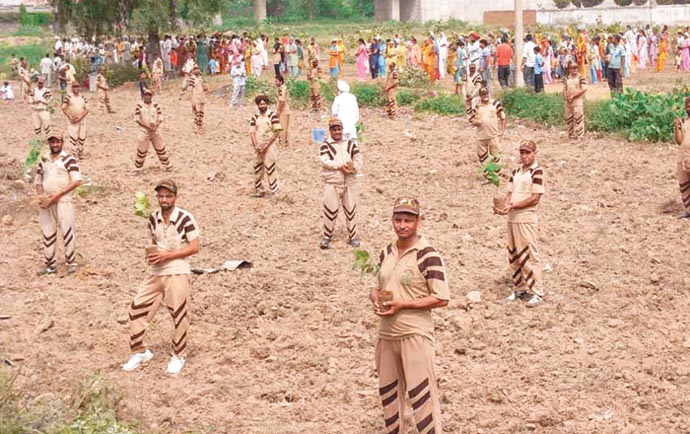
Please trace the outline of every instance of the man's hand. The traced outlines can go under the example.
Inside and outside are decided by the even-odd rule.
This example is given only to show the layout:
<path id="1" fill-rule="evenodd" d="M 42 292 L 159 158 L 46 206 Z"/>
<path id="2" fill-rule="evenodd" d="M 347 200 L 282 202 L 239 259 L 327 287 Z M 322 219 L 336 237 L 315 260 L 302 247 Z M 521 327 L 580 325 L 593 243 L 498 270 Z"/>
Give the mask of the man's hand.
<path id="1" fill-rule="evenodd" d="M 508 215 L 513 208 L 512 204 L 508 205 L 505 208 L 501 209 L 498 208 L 494 206 L 493 209 L 494 214 L 501 215 Z"/>
<path id="2" fill-rule="evenodd" d="M 148 255 L 147 256 L 147 261 L 149 265 L 155 265 L 169 260 L 171 255 L 171 252 L 161 251 L 159 250 L 155 252 Z"/>
<path id="3" fill-rule="evenodd" d="M 383 303 L 383 307 L 388 308 L 385 310 L 381 310 L 381 308 L 375 309 L 375 313 L 380 316 L 391 316 L 397 314 L 403 307 L 402 301 L 391 300 L 393 301 L 387 301 Z"/>
<path id="4" fill-rule="evenodd" d="M 679 129 L 682 127 L 682 120 L 679 118 L 675 118 L 674 123 L 675 127 Z"/>
<path id="5" fill-rule="evenodd" d="M 375 312 L 379 311 L 381 307 L 378 303 L 378 296 L 377 298 L 378 289 L 374 286 L 370 291 L 370 293 L 369 298 L 374 308 Z"/>

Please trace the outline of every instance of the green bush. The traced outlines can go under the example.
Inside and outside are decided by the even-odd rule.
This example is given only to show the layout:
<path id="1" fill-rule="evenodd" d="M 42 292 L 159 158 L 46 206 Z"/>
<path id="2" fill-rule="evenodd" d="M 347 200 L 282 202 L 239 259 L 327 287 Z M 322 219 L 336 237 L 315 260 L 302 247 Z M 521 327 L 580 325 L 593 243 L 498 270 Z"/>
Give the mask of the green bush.
<path id="1" fill-rule="evenodd" d="M 21 24 L 18 28 L 13 34 L 13 36 L 34 37 L 42 37 L 45 33 L 43 29 L 34 24 Z"/>
<path id="2" fill-rule="evenodd" d="M 400 90 L 397 95 L 397 103 L 401 106 L 411 105 L 418 101 L 421 97 L 420 93 L 413 92 L 406 90 Z"/>
<path id="3" fill-rule="evenodd" d="M 663 141 L 670 142 L 674 139 L 673 135 L 674 131 L 673 122 L 676 117 L 682 117 L 684 110 L 684 97 L 689 94 L 690 89 L 676 89 L 672 93 L 658 94 L 650 94 L 627 88 L 624 93 L 615 95 L 610 104 L 611 115 L 619 120 L 621 129 L 629 140 L 657 142 Z"/>
<path id="4" fill-rule="evenodd" d="M 245 91 L 248 96 L 253 98 L 258 95 L 263 94 L 267 96 L 271 102 L 277 102 L 277 90 L 274 84 L 273 80 L 263 79 L 251 76 L 246 79 Z"/>
<path id="5" fill-rule="evenodd" d="M 385 100 L 381 86 L 377 84 L 356 83 L 351 87 L 351 91 L 357 98 L 357 100 L 360 107 L 379 107 L 385 104 Z"/>
<path id="6" fill-rule="evenodd" d="M 310 89 L 309 82 L 304 80 L 289 80 L 287 84 L 289 95 L 289 101 L 292 106 L 299 107 L 305 107 L 309 104 L 310 100 Z"/>
<path id="7" fill-rule="evenodd" d="M 139 79 L 140 70 L 137 68 L 130 65 L 118 64 L 111 64 L 106 66 L 106 77 L 110 88 L 116 88 L 127 82 L 137 82 Z"/>
<path id="8" fill-rule="evenodd" d="M 585 108 L 585 116 L 586 128 L 587 130 L 603 132 L 614 132 L 619 131 L 623 128 L 619 118 L 616 116 L 612 110 L 612 106 L 611 101 L 596 101 L 594 102 L 586 101 Z"/>
<path id="9" fill-rule="evenodd" d="M 402 87 L 411 87 L 415 88 L 428 86 L 430 82 L 429 77 L 427 72 L 418 66 L 416 66 L 409 68 L 405 69 L 401 75 L 400 73 L 400 78 L 399 85 Z"/>
<path id="10" fill-rule="evenodd" d="M 442 95 L 427 99 L 423 99 L 415 105 L 415 110 L 418 111 L 430 112 L 445 115 L 460 115 L 465 113 L 464 101 L 460 98 L 451 96 Z"/>
<path id="11" fill-rule="evenodd" d="M 332 80 L 328 82 L 320 82 L 320 93 L 323 100 L 332 103 L 337 93 L 336 84 Z"/>
<path id="12" fill-rule="evenodd" d="M 536 121 L 549 125 L 560 125 L 564 123 L 564 100 L 562 94 L 549 94 L 541 93 L 537 94 L 527 89 L 516 89 L 505 92 L 500 99 L 507 114 L 514 117 Z"/>

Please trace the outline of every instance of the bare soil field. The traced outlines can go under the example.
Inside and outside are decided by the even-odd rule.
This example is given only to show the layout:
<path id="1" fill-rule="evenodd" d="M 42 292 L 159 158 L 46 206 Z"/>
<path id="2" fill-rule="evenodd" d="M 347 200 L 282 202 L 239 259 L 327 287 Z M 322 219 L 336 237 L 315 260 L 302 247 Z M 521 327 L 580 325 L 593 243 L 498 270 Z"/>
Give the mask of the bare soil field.
<path id="1" fill-rule="evenodd" d="M 97 373 L 123 394 L 118 413 L 144 433 L 207 432 L 249 434 L 327 433 L 364 434 L 384 432 L 373 353 L 377 320 L 366 297 L 372 282 L 352 269 L 354 260 L 340 213 L 332 249 L 320 251 L 322 184 L 316 146 L 310 141 L 310 128 L 325 126 L 325 121 L 304 111 L 293 110 L 291 144 L 279 150 L 278 171 L 281 191 L 277 197 L 252 199 L 252 156 L 247 131 L 253 105 L 231 110 L 226 99 L 209 95 L 204 134 L 193 134 L 189 102 L 177 100 L 178 82 L 170 82 L 156 99 L 162 105 L 165 121 L 162 128 L 176 168 L 171 176 L 180 184 L 178 204 L 194 213 L 202 229 L 202 251 L 191 260 L 194 267 L 213 267 L 230 258 L 252 260 L 254 268 L 194 277 L 188 364 L 177 378 L 166 375 L 172 325 L 164 308 L 149 329 L 148 340 L 155 359 L 135 372 L 123 373 L 121 365 L 128 357 L 127 307 L 147 272 L 144 255 L 146 221 L 134 215 L 134 192 L 150 193 L 158 180 L 167 176 L 150 150 L 143 174 L 132 173 L 137 129 L 131 118 L 139 93 L 132 85 L 115 90 L 111 98 L 117 115 L 99 114 L 96 95 L 89 96 L 86 153 L 80 168 L 93 187 L 83 197 L 75 198 L 77 244 L 80 268 L 76 275 L 66 275 L 61 255 L 59 276 L 35 277 L 42 260 L 38 210 L 30 184 L 5 179 L 0 182 L 0 211 L 15 220 L 0 228 L 0 314 L 12 316 L 0 321 L 0 355 L 10 360 L 19 374 L 16 384 L 27 397 L 68 396 L 76 383 Z M 690 433 L 690 306 L 687 245 L 688 221 L 674 218 L 680 208 L 675 170 L 676 146 L 633 143 L 591 134 L 581 143 L 571 143 L 560 129 L 546 129 L 510 119 L 502 147 L 507 165 L 515 166 L 519 139 L 535 139 L 539 146 L 538 160 L 545 170 L 547 192 L 540 204 L 541 260 L 553 270 L 545 274 L 546 303 L 536 309 L 501 302 L 509 292 L 505 219 L 491 214 L 493 187 L 478 183 L 474 133 L 465 119 L 418 114 L 404 107 L 396 121 L 387 120 L 382 109 L 361 111 L 368 130 L 361 146 L 366 169 L 359 181 L 358 221 L 363 247 L 375 254 L 395 237 L 390 224 L 391 204 L 402 193 L 419 197 L 425 217 L 421 231 L 446 259 L 453 301 L 435 312 L 438 371 L 447 433 Z M 3 127 L 2 159 L 25 160 L 32 131 L 27 104 L 0 104 Z M 210 80 L 212 91 L 227 83 L 226 77 Z M 480 290 L 482 301 L 472 303 L 465 294 Z M 65 126 L 65 117 L 56 114 L 54 123 Z"/>

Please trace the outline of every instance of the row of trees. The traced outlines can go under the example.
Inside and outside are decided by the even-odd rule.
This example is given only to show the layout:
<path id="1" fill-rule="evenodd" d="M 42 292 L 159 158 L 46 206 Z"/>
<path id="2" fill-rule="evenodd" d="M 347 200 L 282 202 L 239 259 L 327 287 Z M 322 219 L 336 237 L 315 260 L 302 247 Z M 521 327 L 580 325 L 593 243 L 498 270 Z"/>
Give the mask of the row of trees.
<path id="1" fill-rule="evenodd" d="M 602 4 L 604 0 L 553 0 L 557 8 L 564 8 L 573 5 L 576 7 L 594 7 Z M 649 3 L 649 0 L 614 0 L 615 3 L 620 6 L 628 6 L 632 5 L 637 6 L 641 6 Z M 661 5 L 673 5 L 690 4 L 690 0 L 656 0 L 656 4 Z"/>

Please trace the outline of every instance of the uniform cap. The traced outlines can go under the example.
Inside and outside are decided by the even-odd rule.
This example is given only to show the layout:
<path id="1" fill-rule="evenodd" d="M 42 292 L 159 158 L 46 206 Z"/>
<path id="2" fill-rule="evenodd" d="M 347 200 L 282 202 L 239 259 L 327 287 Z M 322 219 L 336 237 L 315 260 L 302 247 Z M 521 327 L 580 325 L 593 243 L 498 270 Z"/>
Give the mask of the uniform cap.
<path id="1" fill-rule="evenodd" d="M 394 214 L 399 213 L 403 213 L 412 214 L 418 216 L 420 213 L 420 205 L 418 200 L 414 198 L 410 197 L 401 197 L 396 200 L 394 205 L 393 212 Z"/>
<path id="2" fill-rule="evenodd" d="M 532 141 L 522 141 L 519 148 L 520 151 L 525 150 L 530 152 L 534 152 L 538 149 L 537 148 L 536 144 Z"/>
<path id="3" fill-rule="evenodd" d="M 175 182 L 171 179 L 162 179 L 164 180 L 159 181 L 154 190 L 157 191 L 162 188 L 164 188 L 170 191 L 174 194 L 178 193 L 177 192 L 177 186 Z"/>
<path id="4" fill-rule="evenodd" d="M 328 126 L 329 124 L 329 129 L 333 127 L 334 126 L 338 126 L 342 127 L 343 126 L 342 122 L 339 118 L 335 117 L 332 117 L 329 121 Z"/>
<path id="5" fill-rule="evenodd" d="M 63 131 L 57 128 L 55 128 L 53 127 L 48 135 L 47 134 L 47 139 L 49 140 L 52 138 L 57 138 L 61 140 L 65 140 L 63 138 Z"/>
<path id="6" fill-rule="evenodd" d="M 148 88 L 144 88 L 143 92 L 144 96 L 146 94 L 154 95 L 153 94 L 152 90 Z"/>

